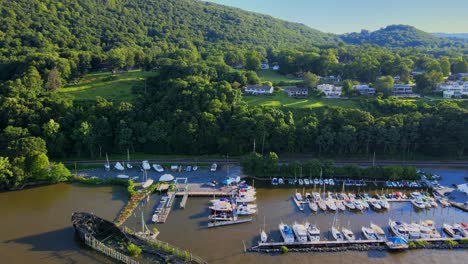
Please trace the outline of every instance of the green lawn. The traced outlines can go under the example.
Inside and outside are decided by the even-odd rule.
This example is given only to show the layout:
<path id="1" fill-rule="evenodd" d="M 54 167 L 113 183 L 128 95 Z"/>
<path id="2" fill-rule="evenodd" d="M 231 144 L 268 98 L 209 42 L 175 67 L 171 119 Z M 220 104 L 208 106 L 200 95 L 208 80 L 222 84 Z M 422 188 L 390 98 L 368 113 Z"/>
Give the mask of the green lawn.
<path id="1" fill-rule="evenodd" d="M 276 71 L 270 69 L 268 70 L 259 70 L 257 73 L 261 80 L 264 81 L 279 82 L 283 82 L 294 83 L 301 82 L 300 80 L 288 78 L 287 76 L 281 74 Z"/>
<path id="2" fill-rule="evenodd" d="M 251 106 L 281 107 L 302 108 L 310 109 L 313 108 L 317 108 L 327 106 L 336 106 L 344 108 L 359 108 L 358 104 L 355 100 L 349 99 L 350 100 L 332 99 L 313 98 L 301 99 L 289 98 L 284 91 L 275 92 L 272 96 L 249 96 L 244 96 L 244 100 Z"/>
<path id="3" fill-rule="evenodd" d="M 88 74 L 83 77 L 78 83 L 69 85 L 59 90 L 59 92 L 71 95 L 78 100 L 94 100 L 97 95 L 109 100 L 120 101 L 129 101 L 133 100 L 134 96 L 132 93 L 132 86 L 144 85 L 144 79 L 153 76 L 157 75 L 157 72 L 135 71 L 126 72 L 117 74 L 115 74 L 113 78 L 111 72 L 104 72 Z"/>

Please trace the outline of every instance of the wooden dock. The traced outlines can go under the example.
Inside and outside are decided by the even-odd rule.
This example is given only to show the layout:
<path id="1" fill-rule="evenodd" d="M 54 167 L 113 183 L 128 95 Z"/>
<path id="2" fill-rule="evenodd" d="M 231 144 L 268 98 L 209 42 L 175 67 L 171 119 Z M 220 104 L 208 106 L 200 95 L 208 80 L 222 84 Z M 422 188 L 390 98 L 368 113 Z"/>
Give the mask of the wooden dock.
<path id="1" fill-rule="evenodd" d="M 190 191 L 186 192 L 178 192 L 174 195 L 178 196 L 182 196 L 186 195 L 188 196 L 203 197 L 222 196 L 226 197 L 227 196 L 231 196 L 231 192 L 219 191 Z"/>
<path id="2" fill-rule="evenodd" d="M 172 208 L 172 206 L 175 200 L 175 193 L 171 192 L 168 192 L 169 200 L 168 200 L 166 205 L 163 209 L 158 215 L 157 223 L 165 223 L 170 212 Z"/>
<path id="3" fill-rule="evenodd" d="M 250 218 L 243 218 L 235 220 L 229 221 L 225 221 L 209 222 L 208 224 L 208 228 L 223 226 L 228 225 L 240 224 L 241 223 L 251 222 L 253 218 L 249 217 Z"/>

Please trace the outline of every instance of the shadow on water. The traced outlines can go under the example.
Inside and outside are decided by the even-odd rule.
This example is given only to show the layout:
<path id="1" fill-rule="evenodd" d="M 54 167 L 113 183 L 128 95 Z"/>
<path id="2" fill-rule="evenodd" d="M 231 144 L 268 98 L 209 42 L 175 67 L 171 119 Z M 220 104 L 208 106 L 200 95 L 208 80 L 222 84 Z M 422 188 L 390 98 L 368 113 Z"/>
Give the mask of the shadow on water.
<path id="1" fill-rule="evenodd" d="M 58 259 L 65 263 L 79 263 L 75 255 L 69 253 L 73 251 L 78 251 L 80 255 L 86 256 L 88 260 L 98 263 L 113 263 L 112 259 L 108 258 L 103 255 L 88 248 L 86 246 L 74 233 L 73 227 L 65 228 L 39 234 L 5 241 L 6 245 L 13 245 L 18 244 L 27 245 L 30 251 L 37 252 L 43 252 L 47 253 L 46 259 L 42 258 L 40 260 L 48 262 L 47 259 L 54 260 L 54 262 Z"/>

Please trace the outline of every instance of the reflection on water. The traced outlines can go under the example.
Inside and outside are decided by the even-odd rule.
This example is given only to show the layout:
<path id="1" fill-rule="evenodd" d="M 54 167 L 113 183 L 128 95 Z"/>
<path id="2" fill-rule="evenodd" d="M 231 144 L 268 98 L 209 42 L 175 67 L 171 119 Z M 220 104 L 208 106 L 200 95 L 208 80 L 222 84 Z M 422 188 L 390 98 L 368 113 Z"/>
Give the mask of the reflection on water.
<path id="1" fill-rule="evenodd" d="M 468 257 L 467 251 L 448 251 L 422 250 L 400 253 L 376 252 L 307 253 L 291 254 L 283 256 L 253 253 L 243 253 L 243 242 L 248 247 L 258 242 L 260 230 L 264 224 L 264 219 L 269 238 L 280 242 L 281 236 L 277 226 L 281 221 L 292 224 L 296 221 L 316 223 L 321 230 L 322 239 L 330 239 L 329 230 L 335 217 L 340 226 L 349 227 L 356 235 L 358 239 L 362 237 L 360 229 L 364 225 L 369 225 L 371 221 L 381 226 L 388 232 L 388 218 L 409 222 L 419 222 L 420 220 L 431 219 L 440 227 L 444 221 L 448 222 L 468 220 L 468 214 L 454 208 L 438 208 L 416 211 L 410 203 L 404 202 L 391 202 L 391 210 L 378 212 L 371 210 L 363 212 L 351 212 L 347 211 L 338 213 L 326 212 L 311 213 L 306 205 L 304 212 L 299 212 L 292 201 L 291 196 L 295 192 L 295 188 L 283 189 L 267 189 L 257 185 L 257 203 L 259 212 L 252 223 L 243 224 L 212 229 L 206 229 L 208 211 L 207 206 L 211 197 L 201 198 L 189 198 L 186 209 L 178 209 L 179 197 L 174 204 L 174 208 L 165 224 L 152 225 L 150 219 L 159 197 L 154 195 L 149 203 L 143 207 L 145 220 L 149 228 L 156 226 L 161 232 L 160 239 L 189 250 L 204 258 L 211 263 L 273 263 L 310 263 L 310 259 L 313 255 L 314 261 L 372 263 L 376 262 L 389 263 L 398 262 L 405 263 L 442 262 L 454 262 L 457 258 Z M 141 213 L 137 212 L 126 224 L 133 228 L 141 229 Z"/>
<path id="2" fill-rule="evenodd" d="M 126 193 L 123 187 L 94 187 L 65 184 L 54 185 L 34 188 L 20 191 L 0 193 L 0 207 L 3 213 L 0 219 L 0 249 L 1 263 L 113 263 L 111 260 L 82 246 L 80 242 L 75 239 L 73 230 L 70 222 L 71 214 L 75 211 L 87 211 L 94 212 L 107 219 L 114 219 L 126 200 Z"/>

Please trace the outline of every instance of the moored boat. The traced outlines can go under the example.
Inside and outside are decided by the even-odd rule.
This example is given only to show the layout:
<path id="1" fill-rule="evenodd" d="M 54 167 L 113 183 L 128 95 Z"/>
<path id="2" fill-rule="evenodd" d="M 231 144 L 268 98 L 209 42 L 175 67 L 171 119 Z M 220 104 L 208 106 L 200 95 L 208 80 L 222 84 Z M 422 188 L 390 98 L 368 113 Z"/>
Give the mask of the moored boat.
<path id="1" fill-rule="evenodd" d="M 346 210 L 346 207 L 345 206 L 341 200 L 336 200 L 335 202 L 336 206 L 339 210 L 344 211 Z"/>
<path id="2" fill-rule="evenodd" d="M 332 237 L 337 241 L 344 241 L 344 237 L 342 233 L 336 228 L 333 225 L 331 229 Z"/>
<path id="3" fill-rule="evenodd" d="M 361 229 L 362 232 L 364 236 L 367 240 L 378 240 L 378 238 L 375 232 L 372 228 L 370 228 L 363 226 Z"/>
<path id="4" fill-rule="evenodd" d="M 386 244 L 389 249 L 396 250 L 407 249 L 409 248 L 409 244 L 407 240 L 405 238 L 399 237 L 390 237 L 386 243 Z"/>
<path id="5" fill-rule="evenodd" d="M 335 204 L 334 200 L 329 198 L 327 198 L 325 202 L 327 206 L 328 209 L 332 211 L 336 211 L 337 210 L 337 206 Z"/>
<path id="6" fill-rule="evenodd" d="M 359 210 L 363 210 L 364 208 L 364 207 L 359 200 L 354 200 L 354 202 L 355 208 Z"/>
<path id="7" fill-rule="evenodd" d="M 316 212 L 317 212 L 318 208 L 317 204 L 313 201 L 309 201 L 308 204 L 309 207 L 311 211 Z"/>
<path id="8" fill-rule="evenodd" d="M 292 228 L 294 233 L 296 237 L 296 241 L 299 242 L 307 242 L 307 230 L 306 226 L 302 224 L 294 223 Z"/>
<path id="9" fill-rule="evenodd" d="M 351 230 L 346 228 L 342 228 L 342 233 L 345 239 L 349 241 L 355 241 L 355 237 L 353 232 Z"/>
<path id="10" fill-rule="evenodd" d="M 327 206 L 325 202 L 326 201 L 320 200 L 317 202 L 319 208 L 323 211 L 327 211 Z"/>
<path id="11" fill-rule="evenodd" d="M 344 200 L 343 202 L 345 206 L 351 210 L 355 209 L 356 208 L 354 204 L 351 200 Z"/>
<path id="12" fill-rule="evenodd" d="M 374 210 L 380 210 L 381 208 L 381 206 L 379 202 L 375 199 L 371 199 L 370 198 L 369 203 Z"/>
<path id="13" fill-rule="evenodd" d="M 463 228 L 459 225 L 454 224 L 456 225 L 443 224 L 443 230 L 446 234 L 452 238 L 459 238 L 459 239 L 467 237 L 466 233 Z"/>
<path id="14" fill-rule="evenodd" d="M 386 235 L 383 229 L 379 226 L 375 224 L 371 223 L 370 227 L 372 228 L 374 232 L 378 239 L 382 240 L 386 240 Z"/>
<path id="15" fill-rule="evenodd" d="M 407 224 L 389 219 L 389 225 L 390 229 L 397 237 L 401 237 L 405 239 L 409 239 L 410 235 L 410 232 L 408 227 Z"/>
<path id="16" fill-rule="evenodd" d="M 423 209 L 426 208 L 425 203 L 420 199 L 412 199 L 410 200 L 413 205 L 414 206 L 419 209 Z"/>
<path id="17" fill-rule="evenodd" d="M 283 178 L 279 178 L 278 180 L 278 184 L 282 185 L 283 183 L 284 185 L 284 179 Z"/>
<path id="18" fill-rule="evenodd" d="M 295 195 L 295 199 L 300 202 L 303 200 L 302 195 L 298 192 L 296 192 Z"/>
<path id="19" fill-rule="evenodd" d="M 277 178 L 273 178 L 271 182 L 271 184 L 276 186 L 277 184 L 278 186 L 278 179 Z"/>
<path id="20" fill-rule="evenodd" d="M 292 230 L 289 226 L 289 225 L 282 223 L 279 224 L 279 229 L 285 243 L 294 243 L 294 235 Z"/>
<path id="21" fill-rule="evenodd" d="M 307 228 L 307 235 L 310 241 L 320 241 L 320 231 L 315 224 L 310 224 L 306 223 L 305 225 Z"/>

